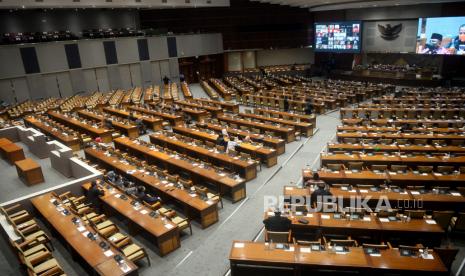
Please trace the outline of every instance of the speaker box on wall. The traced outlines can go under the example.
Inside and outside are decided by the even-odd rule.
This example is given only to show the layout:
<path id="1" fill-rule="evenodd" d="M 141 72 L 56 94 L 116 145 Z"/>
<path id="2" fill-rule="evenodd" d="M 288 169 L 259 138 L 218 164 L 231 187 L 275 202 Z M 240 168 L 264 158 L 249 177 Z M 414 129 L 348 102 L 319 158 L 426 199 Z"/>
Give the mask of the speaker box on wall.
<path id="1" fill-rule="evenodd" d="M 170 58 L 177 57 L 177 46 L 176 37 L 168 37 L 167 39 L 168 49 L 168 53 Z"/>
<path id="2" fill-rule="evenodd" d="M 139 59 L 141 61 L 149 60 L 150 59 L 148 45 L 147 39 L 138 39 L 137 42 L 138 45 Z"/>
<path id="3" fill-rule="evenodd" d="M 23 64 L 26 74 L 40 73 L 40 69 L 37 56 L 35 47 L 27 47 L 23 48 L 20 48 L 20 51 L 22 59 Z"/>
<path id="4" fill-rule="evenodd" d="M 79 51 L 78 44 L 65 44 L 65 50 L 69 69 L 73 69 L 80 68 L 82 67 L 80 55 Z"/>
<path id="5" fill-rule="evenodd" d="M 107 65 L 112 64 L 117 64 L 118 62 L 115 43 L 114 41 L 104 41 L 103 44 L 105 53 L 106 61 Z"/>

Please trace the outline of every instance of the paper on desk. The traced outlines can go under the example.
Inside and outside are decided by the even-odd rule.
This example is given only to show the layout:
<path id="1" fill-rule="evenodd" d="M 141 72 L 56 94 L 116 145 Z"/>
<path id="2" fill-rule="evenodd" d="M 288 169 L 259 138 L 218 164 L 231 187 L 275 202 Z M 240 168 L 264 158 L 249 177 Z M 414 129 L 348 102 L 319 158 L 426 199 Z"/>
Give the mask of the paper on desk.
<path id="1" fill-rule="evenodd" d="M 111 249 L 106 251 L 105 250 L 104 255 L 107 257 L 109 257 L 115 254 L 113 252 Z"/>
<path id="2" fill-rule="evenodd" d="M 324 219 L 330 219 L 330 216 L 328 215 L 321 215 L 321 218 Z"/>
<path id="3" fill-rule="evenodd" d="M 435 220 L 429 219 L 428 219 L 424 221 L 428 224 L 437 224 Z"/>
<path id="4" fill-rule="evenodd" d="M 369 217 L 363 217 L 363 221 L 371 221 L 371 218 Z"/>
<path id="5" fill-rule="evenodd" d="M 451 192 L 451 195 L 454 196 L 461 196 L 461 194 L 457 192 Z"/>
<path id="6" fill-rule="evenodd" d="M 301 253 L 310 253 L 311 252 L 311 248 L 309 247 L 301 247 L 300 250 Z"/>
<path id="7" fill-rule="evenodd" d="M 286 190 L 293 190 L 293 187 L 285 187 Z"/>
<path id="8" fill-rule="evenodd" d="M 424 260 L 425 259 L 433 260 L 434 258 L 432 254 L 429 254 L 426 256 L 425 257 L 422 253 L 421 256 Z"/>
<path id="9" fill-rule="evenodd" d="M 245 244 L 244 243 L 240 243 L 236 242 L 235 244 L 234 242 L 234 248 L 244 248 L 245 246 Z"/>
<path id="10" fill-rule="evenodd" d="M 145 215 L 146 214 L 149 212 L 145 209 L 144 209 L 140 211 L 140 213 Z"/>
<path id="11" fill-rule="evenodd" d="M 166 224 L 165 227 L 168 229 L 172 229 L 174 226 L 170 224 Z"/>
<path id="12" fill-rule="evenodd" d="M 313 217 L 313 214 L 307 214 L 306 217 Z"/>
<path id="13" fill-rule="evenodd" d="M 379 218 L 379 221 L 382 222 L 389 222 L 389 219 L 387 218 Z"/>
<path id="14" fill-rule="evenodd" d="M 121 270 L 125 273 L 129 272 L 131 269 L 131 267 L 125 263 L 126 264 L 124 264 L 120 266 Z"/>
<path id="15" fill-rule="evenodd" d="M 116 198 L 120 198 L 121 196 L 121 194 L 116 194 L 114 195 Z"/>
<path id="16" fill-rule="evenodd" d="M 411 194 L 414 195 L 418 195 L 421 193 L 417 191 L 411 191 Z"/>
<path id="17" fill-rule="evenodd" d="M 198 195 L 194 194 L 188 194 L 192 197 L 196 197 Z"/>
<path id="18" fill-rule="evenodd" d="M 364 190 L 360 190 L 360 193 L 368 193 L 368 190 L 362 189 Z"/>
<path id="19" fill-rule="evenodd" d="M 83 226 L 81 226 L 76 229 L 80 232 L 86 231 L 85 230 L 87 229 Z"/>
<path id="20" fill-rule="evenodd" d="M 89 231 L 86 231 L 81 234 L 85 237 L 87 237 L 87 236 L 89 233 Z"/>
<path id="21" fill-rule="evenodd" d="M 373 253 L 368 255 L 371 255 L 369 256 L 376 257 L 381 257 L 381 254 L 379 253 Z"/>

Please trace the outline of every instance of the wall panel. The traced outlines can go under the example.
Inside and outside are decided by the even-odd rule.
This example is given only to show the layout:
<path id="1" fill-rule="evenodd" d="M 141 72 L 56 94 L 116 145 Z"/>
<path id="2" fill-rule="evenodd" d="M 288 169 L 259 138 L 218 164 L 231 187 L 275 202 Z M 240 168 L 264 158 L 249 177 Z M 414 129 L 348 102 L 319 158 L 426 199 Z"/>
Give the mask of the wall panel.
<path id="1" fill-rule="evenodd" d="M 12 85 L 11 80 L 0 80 L 0 101 L 3 101 L 7 103 L 15 103 L 15 96 L 12 89 Z"/>
<path id="2" fill-rule="evenodd" d="M 151 62 L 147 61 L 145 61 L 140 63 L 141 71 L 141 77 L 142 85 L 144 88 L 149 86 L 153 84 L 152 71 L 152 67 Z"/>
<path id="3" fill-rule="evenodd" d="M 151 63 L 152 67 L 153 84 L 156 85 L 160 85 L 162 82 L 162 78 L 160 66 L 160 62 L 156 61 L 155 61 Z"/>
<path id="4" fill-rule="evenodd" d="M 123 38 L 116 40 L 116 50 L 118 58 L 118 62 L 123 64 L 127 63 L 131 63 L 138 62 L 139 60 L 138 48 L 137 44 L 137 40 L 133 38 Z"/>
<path id="5" fill-rule="evenodd" d="M 80 55 L 81 55 L 81 59 L 83 68 L 90 68 L 102 66 L 106 66 L 105 54 L 103 49 L 103 45 L 101 40 L 84 40 L 78 42 Z"/>
<path id="6" fill-rule="evenodd" d="M 60 97 L 59 89 L 58 88 L 57 79 L 55 74 L 47 74 L 49 75 L 44 75 L 42 76 L 46 93 L 47 97 Z"/>
<path id="7" fill-rule="evenodd" d="M 68 65 L 65 51 L 63 43 L 46 43 L 44 44 L 36 44 L 36 50 L 37 54 L 40 68 L 42 73 L 50 72 L 54 72 L 61 71 L 69 69 Z"/>
<path id="8" fill-rule="evenodd" d="M 160 68 L 160 74 L 163 79 L 165 75 L 166 76 L 170 77 L 170 69 L 169 60 L 163 60 L 159 62 Z"/>
<path id="9" fill-rule="evenodd" d="M 0 61 L 1 59 L 0 68 L 0 78 L 7 78 L 25 74 L 25 72 L 22 61 L 20 53 L 19 48 L 15 46 L 2 46 L 0 49 Z"/>
<path id="10" fill-rule="evenodd" d="M 58 82 L 60 92 L 62 96 L 63 97 L 67 97 L 71 96 L 75 94 L 73 90 L 70 73 L 68 72 L 57 73 L 56 75 Z"/>
<path id="11" fill-rule="evenodd" d="M 45 87 L 44 79 L 43 79 L 42 75 L 34 74 L 36 75 L 30 75 L 26 77 L 29 89 L 29 95 L 31 99 L 42 99 L 48 97 Z"/>
<path id="12" fill-rule="evenodd" d="M 86 69 L 88 70 L 83 70 L 82 73 L 85 84 L 85 89 L 87 92 L 94 91 L 108 92 L 108 90 L 99 90 L 99 87 L 97 78 L 96 73 L 96 69 Z M 78 80 L 78 77 L 75 78 L 73 75 L 73 80 Z"/>
<path id="13" fill-rule="evenodd" d="M 134 63 L 136 64 L 130 64 L 129 66 L 130 70 L 130 74 L 132 82 L 132 87 L 141 86 L 142 86 L 141 69 L 141 65 L 138 63 Z"/>
<path id="14" fill-rule="evenodd" d="M 119 87 L 123 89 L 130 89 L 132 86 L 131 80 L 130 69 L 129 65 L 119 65 L 119 78 L 120 80 L 119 85 L 117 84 L 111 88 L 115 89 Z"/>
<path id="15" fill-rule="evenodd" d="M 149 37 L 148 40 L 148 44 L 150 59 L 153 60 L 159 60 L 166 59 L 169 57 L 166 37 Z"/>
<path id="16" fill-rule="evenodd" d="M 87 89 L 86 85 L 86 81 L 84 75 L 84 70 L 71 70 L 70 73 L 70 77 L 72 89 L 75 93 L 91 93 L 95 91 L 96 89 L 95 85 L 90 88 L 94 88 L 92 89 Z M 94 75 L 94 80 L 95 78 L 95 73 Z"/>
<path id="17" fill-rule="evenodd" d="M 106 67 L 102 67 L 100 68 L 96 68 L 95 73 L 96 71 L 97 82 L 98 90 L 102 92 L 109 92 L 110 90 L 110 85 L 109 80 L 108 71 Z"/>

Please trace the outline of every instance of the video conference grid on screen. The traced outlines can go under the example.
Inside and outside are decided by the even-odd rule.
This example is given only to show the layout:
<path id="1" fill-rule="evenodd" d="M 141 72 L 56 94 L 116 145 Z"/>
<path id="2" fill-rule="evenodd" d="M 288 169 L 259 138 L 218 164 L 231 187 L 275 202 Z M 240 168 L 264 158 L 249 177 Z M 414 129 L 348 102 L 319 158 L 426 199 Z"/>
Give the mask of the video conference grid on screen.
<path id="1" fill-rule="evenodd" d="M 419 18 L 416 53 L 422 54 L 457 55 L 465 55 L 465 17 L 441 17 L 437 18 Z"/>
<path id="2" fill-rule="evenodd" d="M 361 49 L 361 21 L 341 22 L 319 23 L 315 23 L 315 51 L 328 52 L 344 52 L 359 53 Z"/>

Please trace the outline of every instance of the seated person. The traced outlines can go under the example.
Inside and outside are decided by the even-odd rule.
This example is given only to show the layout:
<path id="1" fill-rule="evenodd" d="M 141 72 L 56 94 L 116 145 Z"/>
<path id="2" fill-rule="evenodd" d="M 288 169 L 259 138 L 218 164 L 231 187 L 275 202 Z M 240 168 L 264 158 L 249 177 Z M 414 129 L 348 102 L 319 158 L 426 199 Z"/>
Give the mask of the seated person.
<path id="1" fill-rule="evenodd" d="M 152 196 L 151 195 L 146 193 L 145 190 L 146 190 L 144 186 L 138 186 L 137 189 L 135 196 L 141 200 L 147 203 L 152 204 L 156 202 L 161 201 L 160 197 Z"/>
<path id="2" fill-rule="evenodd" d="M 137 187 L 136 187 L 134 182 L 130 181 L 129 182 L 125 182 L 124 186 L 123 187 L 124 192 L 129 195 L 135 195 L 137 191 Z"/>
<path id="3" fill-rule="evenodd" d="M 115 183 L 116 179 L 117 181 L 117 176 L 115 172 L 112 170 L 110 170 L 106 175 L 106 180 L 112 183 Z"/>
<path id="4" fill-rule="evenodd" d="M 228 143 L 227 142 L 225 139 L 223 134 L 219 134 L 219 135 L 216 141 L 216 145 L 222 146 L 222 147 L 226 148 Z"/>
<path id="5" fill-rule="evenodd" d="M 327 184 L 322 180 L 321 180 L 318 173 L 316 171 L 313 175 L 312 179 L 306 181 L 305 184 L 306 187 L 315 186 L 317 186 L 322 183 L 323 184 Z"/>
<path id="6" fill-rule="evenodd" d="M 116 179 L 113 183 L 117 186 L 121 188 L 123 188 L 124 187 L 126 182 L 124 178 L 122 177 L 124 176 L 118 175 Z"/>
<path id="7" fill-rule="evenodd" d="M 280 210 L 275 210 L 274 214 L 276 214 L 274 216 L 270 216 L 263 221 L 263 222 L 265 226 L 266 230 L 270 231 L 283 232 L 289 231 L 291 227 L 291 219 L 290 221 L 287 217 L 283 217 L 282 218 Z"/>
<path id="8" fill-rule="evenodd" d="M 105 193 L 103 190 L 99 189 L 97 180 L 93 180 L 91 183 L 91 185 L 87 193 L 87 198 L 90 203 L 97 209 L 100 210 L 101 203 L 99 199 L 99 197 L 104 195 Z"/>
<path id="9" fill-rule="evenodd" d="M 140 134 L 142 135 L 147 133 L 146 127 L 145 126 L 142 120 L 143 119 L 137 118 L 139 119 L 136 119 L 135 123 L 139 131 L 139 135 Z"/>
<path id="10" fill-rule="evenodd" d="M 312 204 L 319 202 L 324 202 L 323 198 L 326 196 L 332 196 L 331 192 L 329 190 L 324 182 L 317 184 L 317 188 L 318 187 L 311 195 L 311 200 Z"/>
<path id="11" fill-rule="evenodd" d="M 236 138 L 234 140 L 230 139 L 227 143 L 227 147 L 226 152 L 229 152 L 231 150 L 235 150 L 235 147 L 240 143 L 240 139 L 239 141 L 238 137 L 234 137 Z"/>

